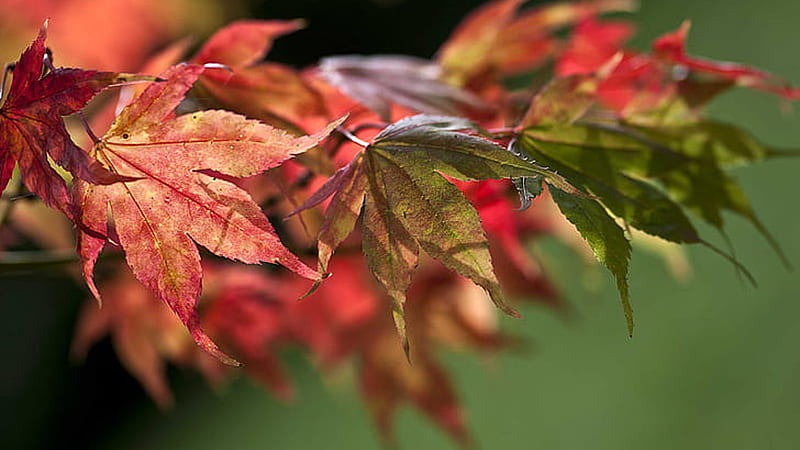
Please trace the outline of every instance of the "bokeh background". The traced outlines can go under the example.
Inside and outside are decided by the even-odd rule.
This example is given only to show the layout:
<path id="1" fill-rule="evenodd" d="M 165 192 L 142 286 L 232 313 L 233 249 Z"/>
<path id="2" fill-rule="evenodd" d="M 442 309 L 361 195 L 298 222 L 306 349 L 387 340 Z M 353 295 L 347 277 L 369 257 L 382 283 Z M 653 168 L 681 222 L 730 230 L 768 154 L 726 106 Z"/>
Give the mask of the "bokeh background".
<path id="1" fill-rule="evenodd" d="M 523 320 L 504 319 L 503 326 L 527 338 L 526 352 L 502 355 L 490 361 L 456 353 L 445 357 L 463 401 L 477 445 L 485 449 L 792 449 L 800 447 L 800 285 L 797 273 L 786 270 L 761 237 L 743 221 L 728 216 L 728 230 L 739 257 L 760 282 L 756 290 L 741 282 L 727 263 L 704 248 L 689 248 L 693 274 L 685 284 L 672 279 L 659 259 L 640 251 L 633 253 L 631 281 L 637 324 L 636 337 L 628 339 L 614 287 L 603 272 L 587 273 L 577 257 L 556 242 L 542 241 L 536 246 L 578 314 L 568 323 L 539 308 L 527 308 Z M 285 356 L 297 384 L 297 400 L 287 406 L 247 379 L 239 378 L 216 393 L 195 372 L 169 369 L 178 404 L 172 411 L 159 411 L 132 378 L 119 366 L 108 339 L 92 350 L 83 364 L 71 362 L 68 355 L 74 321 L 86 293 L 59 270 L 0 276 L 0 448 L 216 449 L 220 448 L 325 449 L 374 449 L 382 445 L 346 370 L 323 380 L 302 354 L 289 352 Z M 188 32 L 248 14 L 269 18 L 308 18 L 310 28 L 279 40 L 269 58 L 298 65 L 311 64 L 324 55 L 342 53 L 404 53 L 430 57 L 452 28 L 478 1 L 372 0 L 274 0 L 263 2 L 203 2 L 204 17 L 195 16 Z M 794 0 L 645 0 L 633 18 L 640 28 L 633 46 L 645 49 L 658 34 L 674 29 L 686 18 L 693 22 L 688 48 L 693 54 L 740 61 L 780 74 L 800 85 L 800 60 L 798 54 L 800 3 Z M 800 214 L 797 201 L 800 160 L 783 158 L 735 171 L 757 211 L 796 266 L 800 266 Z M 744 126 L 762 140 L 777 147 L 800 148 L 800 115 L 765 93 L 737 91 L 713 103 L 711 116 Z M 400 449 L 444 449 L 456 447 L 442 432 L 409 409 L 402 409 L 395 424 Z M 92 29 L 75 30 L 91 46 Z M 712 230 L 698 225 L 705 236 L 722 243 Z M 14 16 L 13 0 L 8 5 L 0 16 Z"/>

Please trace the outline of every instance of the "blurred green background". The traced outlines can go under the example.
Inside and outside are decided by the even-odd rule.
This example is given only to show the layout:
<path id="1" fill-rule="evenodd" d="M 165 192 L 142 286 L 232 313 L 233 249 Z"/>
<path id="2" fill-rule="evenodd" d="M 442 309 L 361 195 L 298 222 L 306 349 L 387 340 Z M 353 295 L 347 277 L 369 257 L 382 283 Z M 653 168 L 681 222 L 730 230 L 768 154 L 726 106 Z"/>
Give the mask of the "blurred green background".
<path id="1" fill-rule="evenodd" d="M 505 354 L 488 363 L 472 355 L 450 354 L 445 358 L 464 403 L 477 445 L 485 449 L 800 449 L 800 284 L 795 273 L 786 270 L 761 237 L 744 222 L 729 215 L 728 229 L 738 255 L 760 282 L 756 290 L 740 282 L 727 262 L 703 248 L 689 248 L 694 275 L 685 285 L 672 280 L 659 260 L 642 251 L 634 252 L 631 280 L 637 324 L 636 336 L 629 340 L 614 288 L 603 274 L 600 290 L 588 291 L 578 282 L 582 268 L 578 259 L 553 241 L 540 244 L 549 268 L 579 314 L 570 324 L 539 308 L 527 308 L 524 320 L 503 320 L 503 326 L 528 338 L 534 350 L 525 354 Z M 107 340 L 93 350 L 83 365 L 69 363 L 68 350 L 74 320 L 84 293 L 66 277 L 50 272 L 0 278 L 0 358 L 0 448 L 214 449 L 218 448 L 329 449 L 379 449 L 380 442 L 347 372 L 324 381 L 301 354 L 285 355 L 297 383 L 298 398 L 292 405 L 281 404 L 249 380 L 239 379 L 215 393 L 194 373 L 170 368 L 178 407 L 166 413 L 158 410 L 119 365 Z M 307 17 L 311 28 L 278 41 L 272 58 L 305 65 L 322 55 L 337 53 L 406 53 L 430 56 L 462 15 L 478 2 L 372 1 L 266 1 L 255 8 L 264 17 Z M 634 19 L 640 30 L 633 45 L 645 49 L 656 35 L 675 29 L 685 18 L 693 21 L 688 48 L 693 54 L 740 61 L 780 74 L 800 85 L 800 60 L 796 53 L 800 2 L 793 0 L 644 0 Z M 800 265 L 800 214 L 796 205 L 798 160 L 775 160 L 735 172 L 759 214 L 795 265 Z M 800 116 L 764 93 L 736 91 L 713 104 L 711 115 L 743 126 L 764 141 L 777 147 L 800 148 Z M 445 435 L 411 409 L 402 409 L 395 424 L 400 449 L 455 449 Z M 704 235 L 719 243 L 714 231 L 701 226 Z"/>

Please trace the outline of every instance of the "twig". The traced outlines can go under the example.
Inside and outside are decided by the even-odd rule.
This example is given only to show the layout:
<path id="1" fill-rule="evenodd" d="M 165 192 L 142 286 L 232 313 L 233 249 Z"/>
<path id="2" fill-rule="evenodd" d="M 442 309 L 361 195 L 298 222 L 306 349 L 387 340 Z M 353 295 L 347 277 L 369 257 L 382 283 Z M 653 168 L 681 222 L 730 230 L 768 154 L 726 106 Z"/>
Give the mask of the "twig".
<path id="1" fill-rule="evenodd" d="M 80 260 L 74 250 L 61 250 L 59 251 L 23 251 L 5 252 L 0 255 L 0 275 L 22 271 L 26 271 L 46 267 L 59 266 L 76 262 Z"/>
<path id="2" fill-rule="evenodd" d="M 26 193 L 17 195 L 5 193 L 1 195 L 0 196 L 0 200 L 16 201 L 24 199 L 33 198 L 37 197 L 36 194 L 32 193 Z"/>
<path id="3" fill-rule="evenodd" d="M 0 253 L 0 276 L 23 271 L 30 271 L 50 267 L 57 267 L 81 261 L 74 249 L 63 249 L 61 250 L 8 251 Z M 98 260 L 111 260 L 124 258 L 124 254 L 120 252 L 105 252 L 99 256 Z"/>

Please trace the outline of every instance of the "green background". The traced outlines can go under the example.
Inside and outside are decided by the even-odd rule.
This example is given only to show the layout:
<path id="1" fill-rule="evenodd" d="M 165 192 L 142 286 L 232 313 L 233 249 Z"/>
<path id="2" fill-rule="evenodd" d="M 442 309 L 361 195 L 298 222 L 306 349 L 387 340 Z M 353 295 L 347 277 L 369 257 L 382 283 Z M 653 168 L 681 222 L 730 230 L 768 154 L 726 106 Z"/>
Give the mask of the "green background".
<path id="1" fill-rule="evenodd" d="M 727 262 L 701 247 L 689 249 L 694 272 L 691 282 L 681 284 L 671 279 L 660 261 L 646 252 L 634 251 L 630 281 L 637 323 L 635 338 L 629 339 L 613 285 L 603 273 L 599 289 L 589 291 L 576 282 L 584 278 L 579 260 L 556 242 L 541 243 L 549 268 L 579 314 L 568 324 L 540 308 L 526 308 L 524 320 L 503 320 L 503 326 L 526 337 L 533 345 L 527 354 L 505 354 L 488 362 L 472 355 L 448 354 L 444 357 L 464 404 L 477 446 L 486 449 L 800 449 L 800 283 L 795 272 L 787 271 L 762 238 L 743 221 L 728 215 L 728 230 L 738 255 L 760 282 L 757 290 L 741 283 Z M 68 347 L 76 314 L 84 293 L 55 271 L 0 278 L 0 345 L 2 364 L 0 375 L 0 448 L 215 449 L 219 448 L 328 449 L 379 449 L 379 438 L 353 386 L 353 374 L 346 371 L 324 381 L 301 353 L 285 355 L 297 384 L 298 399 L 288 406 L 243 377 L 215 393 L 194 373 L 170 368 L 178 406 L 170 412 L 158 411 L 116 361 L 107 340 L 94 349 L 83 366 L 68 362 Z M 685 18 L 693 21 L 688 48 L 693 54 L 747 62 L 800 83 L 800 60 L 798 53 L 800 2 L 792 0 L 644 1 L 634 18 L 640 30 L 633 44 L 644 49 L 655 36 L 676 28 Z M 264 17 L 309 17 L 311 30 L 277 45 L 274 56 L 287 62 L 308 63 L 317 57 L 306 50 L 311 46 L 320 53 L 413 53 L 429 57 L 470 4 L 466 2 L 438 2 L 425 14 L 426 2 L 390 2 L 391 7 L 356 1 L 328 2 L 266 2 Z M 797 209 L 798 159 L 770 161 L 734 172 L 760 215 L 795 265 L 800 265 L 800 215 Z M 713 104 L 711 115 L 743 126 L 767 143 L 779 147 L 800 148 L 800 117 L 771 95 L 738 90 Z M 399 448 L 414 449 L 456 448 L 444 434 L 410 408 L 402 408 L 396 420 Z M 720 244 L 713 230 L 700 226 L 705 236 Z"/>

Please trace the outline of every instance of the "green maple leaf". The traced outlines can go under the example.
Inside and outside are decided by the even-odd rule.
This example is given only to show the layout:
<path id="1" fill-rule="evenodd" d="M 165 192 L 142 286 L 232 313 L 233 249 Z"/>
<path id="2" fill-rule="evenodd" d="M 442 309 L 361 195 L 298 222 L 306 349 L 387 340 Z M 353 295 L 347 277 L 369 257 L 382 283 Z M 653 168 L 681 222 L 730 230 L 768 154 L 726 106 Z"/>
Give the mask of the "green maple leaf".
<path id="1" fill-rule="evenodd" d="M 305 209 L 321 202 L 332 195 L 319 236 L 319 271 L 325 272 L 332 253 L 354 228 L 360 213 L 363 250 L 372 274 L 391 299 L 395 321 L 401 336 L 405 336 L 404 311 L 405 294 L 417 265 L 420 248 L 452 270 L 468 278 L 486 290 L 495 304 L 507 314 L 518 316 L 517 312 L 505 302 L 493 268 L 487 240 L 477 212 L 461 191 L 448 181 L 447 177 L 462 180 L 477 180 L 519 177 L 540 177 L 556 187 L 577 196 L 582 194 L 557 174 L 518 157 L 492 141 L 457 131 L 474 127 L 469 121 L 456 118 L 420 115 L 398 121 L 384 129 L 350 164 L 339 171 L 299 209 Z"/>
<path id="2" fill-rule="evenodd" d="M 614 217 L 628 226 L 675 243 L 700 243 L 727 259 L 753 283 L 751 275 L 733 256 L 719 249 L 700 237 L 685 211 L 694 213 L 724 234 L 721 211 L 727 210 L 744 217 L 762 233 L 785 261 L 785 257 L 775 241 L 758 219 L 738 184 L 724 170 L 725 166 L 748 163 L 785 153 L 766 148 L 746 133 L 732 126 L 705 120 L 684 120 L 645 126 L 613 121 L 593 122 L 584 118 L 591 106 L 591 98 L 584 93 L 591 90 L 598 78 L 590 76 L 575 76 L 551 82 L 533 99 L 530 109 L 517 128 L 518 133 L 510 148 L 513 152 L 552 169 L 592 197 L 575 199 L 557 189 L 551 189 L 551 194 L 562 212 L 589 244 L 598 260 L 606 266 L 616 279 L 629 330 L 634 326 L 628 291 L 627 278 L 630 247 Z M 524 207 L 527 198 L 538 193 L 519 181 L 517 185 Z"/>

